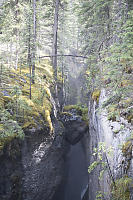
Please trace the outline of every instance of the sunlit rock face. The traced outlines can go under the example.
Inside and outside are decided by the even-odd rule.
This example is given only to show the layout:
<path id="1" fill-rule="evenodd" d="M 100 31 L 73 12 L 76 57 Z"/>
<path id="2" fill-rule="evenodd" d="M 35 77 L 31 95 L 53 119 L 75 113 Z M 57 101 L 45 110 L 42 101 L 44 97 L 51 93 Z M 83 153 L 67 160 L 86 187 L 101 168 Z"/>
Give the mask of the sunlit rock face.
<path id="1" fill-rule="evenodd" d="M 132 137 L 131 133 L 133 129 L 132 125 L 122 118 L 115 122 L 109 121 L 107 112 L 103 108 L 99 110 L 99 109 L 107 97 L 106 98 L 105 90 L 102 90 L 101 95 L 99 101 L 99 106 L 95 101 L 91 100 L 90 99 L 89 106 L 89 120 L 90 118 L 89 131 L 90 136 L 89 145 L 89 155 L 90 153 L 89 162 L 92 163 L 95 159 L 93 155 L 92 156 L 94 148 L 97 148 L 100 142 L 104 143 L 107 149 L 112 149 L 111 155 L 106 154 L 109 164 L 110 170 L 111 168 L 111 173 L 114 179 L 115 180 L 120 178 L 125 175 L 129 177 L 133 178 L 133 157 L 132 159 L 133 151 L 133 142 L 131 138 Z M 108 168 L 106 172 L 105 172 L 102 180 L 100 182 L 99 177 L 99 175 L 101 170 L 98 166 L 89 176 L 89 198 L 93 200 L 95 199 L 97 191 L 101 191 L 105 193 L 106 199 L 110 199 L 111 198 L 110 191 L 111 187 L 110 186 L 111 180 L 112 182 L 111 176 Z M 131 190 L 131 199 L 133 199 L 132 192 Z"/>
<path id="2" fill-rule="evenodd" d="M 57 187 L 60 183 L 62 178 L 64 159 L 63 161 L 63 155 L 64 151 L 62 147 L 62 141 L 60 138 L 60 143 L 59 145 L 59 141 L 53 140 L 51 136 L 49 134 L 44 132 L 39 132 L 41 133 L 35 133 L 31 137 L 27 135 L 27 137 L 24 143 L 23 148 L 22 156 L 23 170 L 23 184 L 22 190 L 23 196 L 22 200 L 42 200 L 42 199 L 46 200 L 50 200 L 54 194 L 55 191 Z M 62 133 L 59 134 L 62 135 Z"/>

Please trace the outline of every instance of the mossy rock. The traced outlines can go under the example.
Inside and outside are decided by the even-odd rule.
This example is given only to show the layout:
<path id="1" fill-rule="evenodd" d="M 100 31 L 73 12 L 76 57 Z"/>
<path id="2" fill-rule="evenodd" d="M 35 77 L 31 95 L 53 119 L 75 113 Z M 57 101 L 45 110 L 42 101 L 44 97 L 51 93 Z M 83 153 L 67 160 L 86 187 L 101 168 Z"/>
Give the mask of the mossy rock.
<path id="1" fill-rule="evenodd" d="M 99 100 L 99 99 L 101 92 L 101 91 L 97 89 L 93 91 L 95 92 L 92 93 L 92 99 L 96 101 L 98 104 Z"/>
<path id="2" fill-rule="evenodd" d="M 67 112 L 62 112 L 61 111 L 60 116 L 66 116 L 71 117 L 73 115 L 71 113 Z"/>
<path id="3" fill-rule="evenodd" d="M 122 148 L 122 152 L 124 156 L 131 155 L 132 153 L 132 141 L 128 141 L 124 144 L 123 144 Z"/>
<path id="4" fill-rule="evenodd" d="M 89 121 L 88 114 L 88 108 L 86 106 L 80 105 L 69 105 L 65 106 L 63 110 L 66 112 L 71 112 L 72 110 L 76 110 L 77 114 L 81 116 L 83 121 L 85 121 L 87 124 L 87 126 Z"/>

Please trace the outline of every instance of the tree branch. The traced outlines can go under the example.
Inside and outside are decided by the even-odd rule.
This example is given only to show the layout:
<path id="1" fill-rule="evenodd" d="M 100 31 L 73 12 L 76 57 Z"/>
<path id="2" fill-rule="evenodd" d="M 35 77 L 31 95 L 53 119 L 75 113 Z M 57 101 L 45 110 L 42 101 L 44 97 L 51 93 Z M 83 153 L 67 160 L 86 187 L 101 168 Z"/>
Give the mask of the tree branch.
<path id="1" fill-rule="evenodd" d="M 47 58 L 50 57 L 48 58 L 55 57 L 72 57 L 83 58 L 87 59 L 89 57 L 77 55 L 72 55 L 70 54 L 66 55 L 62 54 L 64 55 L 48 55 L 50 56 L 46 55 L 48 56 L 43 56 L 39 57 L 39 59 L 43 58 Z"/>

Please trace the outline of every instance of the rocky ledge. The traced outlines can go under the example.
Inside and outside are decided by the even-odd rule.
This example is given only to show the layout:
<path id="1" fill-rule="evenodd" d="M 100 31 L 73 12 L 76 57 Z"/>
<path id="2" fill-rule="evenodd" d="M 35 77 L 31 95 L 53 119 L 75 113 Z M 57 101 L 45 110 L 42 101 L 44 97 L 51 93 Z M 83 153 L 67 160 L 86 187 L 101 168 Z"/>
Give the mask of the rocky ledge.
<path id="1" fill-rule="evenodd" d="M 84 135 L 88 131 L 88 127 L 87 122 L 82 119 L 82 115 L 79 115 L 78 111 L 76 109 L 72 109 L 68 112 L 65 112 L 61 113 L 60 118 L 60 120 L 63 124 L 65 128 L 65 138 L 69 143 L 73 145 L 77 143 Z"/>

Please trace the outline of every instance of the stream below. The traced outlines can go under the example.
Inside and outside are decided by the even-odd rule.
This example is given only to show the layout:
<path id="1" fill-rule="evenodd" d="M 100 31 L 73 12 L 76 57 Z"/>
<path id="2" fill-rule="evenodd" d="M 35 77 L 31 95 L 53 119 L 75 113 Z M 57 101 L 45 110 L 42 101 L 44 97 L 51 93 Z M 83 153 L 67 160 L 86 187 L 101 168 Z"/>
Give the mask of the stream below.
<path id="1" fill-rule="evenodd" d="M 87 200 L 88 195 L 87 194 L 88 179 L 87 160 L 86 155 L 84 141 L 85 143 L 85 138 L 83 137 L 79 142 L 74 145 L 72 145 L 68 144 L 68 150 L 66 154 L 64 160 L 65 158 L 64 176 L 61 184 L 55 194 L 52 200 Z M 85 194 L 86 192 L 86 196 Z"/>

